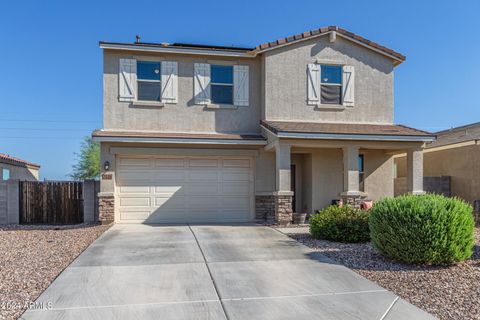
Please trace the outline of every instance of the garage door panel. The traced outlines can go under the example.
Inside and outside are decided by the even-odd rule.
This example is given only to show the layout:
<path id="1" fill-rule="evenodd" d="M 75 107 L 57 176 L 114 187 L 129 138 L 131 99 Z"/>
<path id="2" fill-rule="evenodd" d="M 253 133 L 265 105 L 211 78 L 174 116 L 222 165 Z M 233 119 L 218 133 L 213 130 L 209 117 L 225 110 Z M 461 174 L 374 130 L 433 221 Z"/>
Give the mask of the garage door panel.
<path id="1" fill-rule="evenodd" d="M 247 172 L 224 172 L 222 176 L 222 180 L 225 181 L 249 181 L 251 177 L 251 176 L 250 172 L 246 171 Z"/>
<path id="2" fill-rule="evenodd" d="M 252 162 L 248 159 L 224 159 L 223 162 L 223 167 L 237 167 L 250 168 L 251 164 L 249 163 Z"/>
<path id="3" fill-rule="evenodd" d="M 219 160 L 217 159 L 207 159 L 199 158 L 197 159 L 189 159 L 189 166 L 192 167 L 218 167 L 218 164 Z"/>
<path id="4" fill-rule="evenodd" d="M 133 158 L 120 159 L 121 165 L 117 173 L 119 221 L 131 222 L 164 223 L 213 222 L 232 221 L 251 221 L 253 208 L 253 176 L 251 159 L 218 157 L 212 158 L 187 157 L 183 158 L 155 157 L 151 156 L 143 159 Z"/>
<path id="5" fill-rule="evenodd" d="M 122 178 L 122 185 L 129 185 L 136 182 L 141 183 L 145 185 L 145 181 L 150 179 L 152 174 L 152 171 L 148 170 L 137 170 L 139 171 L 131 170 L 119 170 L 118 173 Z"/>
<path id="6" fill-rule="evenodd" d="M 166 158 L 164 159 L 155 159 L 155 167 L 184 167 L 185 165 L 185 159 L 181 158 Z"/>
<path id="7" fill-rule="evenodd" d="M 227 210 L 231 210 L 240 209 L 243 211 L 249 209 L 250 203 L 250 197 L 247 196 L 243 197 L 233 197 L 224 196 L 221 200 L 222 208 Z"/>
<path id="8" fill-rule="evenodd" d="M 195 171 L 193 170 L 188 173 L 188 179 L 191 181 L 218 181 L 219 173 L 218 171 L 211 171 L 203 170 Z"/>
<path id="9" fill-rule="evenodd" d="M 166 182 L 165 185 L 159 186 L 153 186 L 154 194 L 171 195 L 184 195 L 185 193 L 185 187 L 184 187 L 177 182 Z"/>
<path id="10" fill-rule="evenodd" d="M 124 221 L 141 220 L 143 221 L 149 217 L 151 212 L 148 210 L 144 210 L 146 211 L 134 211 L 136 212 L 122 211 L 120 213 L 120 219 Z"/>
<path id="11" fill-rule="evenodd" d="M 219 184 L 216 182 L 209 182 L 211 183 L 205 182 L 197 182 L 195 183 L 191 183 L 184 189 L 186 189 L 186 193 L 190 195 L 201 195 L 208 196 L 214 194 L 212 195 L 217 195 L 219 192 Z"/>
<path id="12" fill-rule="evenodd" d="M 131 206 L 140 207 L 150 207 L 151 205 L 151 198 L 149 197 L 121 197 L 120 200 L 120 206 L 129 207 L 127 206 L 133 207 Z"/>
<path id="13" fill-rule="evenodd" d="M 241 181 L 239 182 L 235 181 L 230 181 L 228 182 L 223 182 L 222 187 L 222 193 L 225 195 L 235 195 L 240 196 L 245 195 L 249 195 L 251 190 L 250 183 L 247 181 Z"/>
<path id="14" fill-rule="evenodd" d="M 127 186 L 120 186 L 119 188 L 119 192 L 123 194 L 135 194 L 144 193 L 148 194 L 150 191 L 150 187 L 148 186 L 140 185 L 145 183 L 141 182 L 137 186 L 130 184 Z"/>
<path id="15" fill-rule="evenodd" d="M 154 170 L 150 171 L 149 176 L 150 174 L 150 179 L 153 179 L 153 181 L 164 181 L 162 180 L 171 181 L 175 181 L 182 182 L 186 179 L 186 174 L 184 170 L 172 170 L 164 169 L 162 170 Z"/>
<path id="16" fill-rule="evenodd" d="M 155 197 L 155 205 L 157 208 L 164 209 L 185 209 L 186 207 L 186 198 L 187 197 L 174 195 L 175 196 L 169 197 Z"/>
<path id="17" fill-rule="evenodd" d="M 218 203 L 218 196 L 190 196 L 188 200 L 187 208 L 192 209 L 198 210 L 205 209 L 209 209 L 212 211 L 216 211 L 218 207 L 216 204 Z"/>
<path id="18" fill-rule="evenodd" d="M 151 159 L 145 158 L 120 158 L 119 165 L 120 167 L 127 166 L 131 169 L 135 170 L 136 169 L 140 169 L 151 166 Z"/>

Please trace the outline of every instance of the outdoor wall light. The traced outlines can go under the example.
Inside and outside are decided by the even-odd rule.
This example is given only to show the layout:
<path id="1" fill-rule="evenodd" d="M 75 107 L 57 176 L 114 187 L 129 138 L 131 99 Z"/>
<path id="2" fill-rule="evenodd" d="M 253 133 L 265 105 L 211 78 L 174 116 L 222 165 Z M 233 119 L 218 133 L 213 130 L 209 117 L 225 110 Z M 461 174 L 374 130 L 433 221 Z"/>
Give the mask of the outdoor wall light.
<path id="1" fill-rule="evenodd" d="M 107 171 L 109 170 L 110 166 L 110 165 L 109 161 L 105 161 L 104 164 L 104 170 Z"/>

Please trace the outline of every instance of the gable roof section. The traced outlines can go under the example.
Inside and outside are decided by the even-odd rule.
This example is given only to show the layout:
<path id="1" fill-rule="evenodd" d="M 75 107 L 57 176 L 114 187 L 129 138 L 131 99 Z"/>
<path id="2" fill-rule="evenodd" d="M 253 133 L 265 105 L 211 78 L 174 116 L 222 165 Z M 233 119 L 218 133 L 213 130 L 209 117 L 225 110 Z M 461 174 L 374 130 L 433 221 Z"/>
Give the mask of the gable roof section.
<path id="1" fill-rule="evenodd" d="M 279 39 L 275 41 L 262 44 L 256 47 L 255 50 L 258 52 L 263 52 L 277 47 L 291 44 L 310 39 L 316 37 L 328 34 L 328 33 L 335 32 L 339 35 L 345 38 L 363 45 L 380 52 L 393 58 L 400 62 L 400 63 L 406 60 L 405 56 L 393 50 L 355 34 L 337 26 L 330 26 L 304 32 L 300 34 L 295 35 Z"/>
<path id="2" fill-rule="evenodd" d="M 311 138 L 326 139 L 379 140 L 416 141 L 433 141 L 436 136 L 428 132 L 400 125 L 386 125 L 368 124 L 346 123 L 324 123 L 302 122 L 278 121 L 266 121 L 262 120 L 261 125 L 279 137 L 288 138 Z"/>
<path id="3" fill-rule="evenodd" d="M 1 163 L 5 163 L 13 165 L 22 166 L 29 166 L 38 169 L 40 168 L 40 165 L 33 163 L 17 158 L 11 156 L 7 154 L 0 153 L 0 161 Z"/>
<path id="4" fill-rule="evenodd" d="M 120 43 L 99 41 L 100 48 L 107 49 L 162 52 L 210 55 L 243 57 L 252 58 L 263 52 L 310 39 L 320 36 L 324 36 L 333 32 L 344 38 L 366 47 L 379 53 L 385 55 L 394 60 L 398 64 L 406 60 L 405 56 L 393 50 L 355 34 L 337 26 L 330 26 L 304 32 L 299 34 L 279 39 L 271 42 L 260 44 L 254 48 L 250 48 L 230 46 L 220 46 L 196 44 L 175 43 L 171 44 L 167 43 L 147 43 L 143 42 L 127 43 Z"/>

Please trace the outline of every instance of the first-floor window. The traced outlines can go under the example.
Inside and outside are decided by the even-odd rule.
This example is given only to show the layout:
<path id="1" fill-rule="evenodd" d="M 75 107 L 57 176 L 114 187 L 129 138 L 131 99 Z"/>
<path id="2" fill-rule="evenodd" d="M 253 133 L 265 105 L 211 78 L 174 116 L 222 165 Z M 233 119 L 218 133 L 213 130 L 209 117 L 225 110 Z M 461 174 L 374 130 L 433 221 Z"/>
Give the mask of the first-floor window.
<path id="1" fill-rule="evenodd" d="M 364 165 L 364 155 L 359 155 L 358 160 L 359 181 L 359 185 L 360 191 L 364 191 L 364 182 L 365 178 Z"/>
<path id="2" fill-rule="evenodd" d="M 217 104 L 233 104 L 233 66 L 215 65 L 211 65 L 211 102 Z"/>
<path id="3" fill-rule="evenodd" d="M 161 63 L 152 61 L 137 61 L 137 88 L 138 96 L 137 100 L 144 101 L 160 101 L 161 97 L 161 84 L 160 86 L 161 78 L 160 67 Z"/>
<path id="4" fill-rule="evenodd" d="M 321 65 L 321 73 L 320 71 L 321 79 L 321 104 L 333 104 L 338 105 L 342 104 L 342 66 L 325 65 Z"/>

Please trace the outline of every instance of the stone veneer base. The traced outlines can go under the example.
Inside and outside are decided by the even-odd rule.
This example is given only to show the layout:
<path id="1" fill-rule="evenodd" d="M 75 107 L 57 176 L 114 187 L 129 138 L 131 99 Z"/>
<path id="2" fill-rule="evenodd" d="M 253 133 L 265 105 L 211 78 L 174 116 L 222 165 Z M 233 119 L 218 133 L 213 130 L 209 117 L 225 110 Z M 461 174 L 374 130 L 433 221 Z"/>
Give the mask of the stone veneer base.
<path id="1" fill-rule="evenodd" d="M 255 198 L 256 220 L 259 223 L 277 224 L 284 225 L 289 225 L 292 221 L 292 195 L 256 195 Z"/>
<path id="2" fill-rule="evenodd" d="M 99 206 L 99 222 L 102 224 L 109 224 L 114 222 L 114 207 L 115 197 L 112 195 L 100 195 L 98 196 Z"/>

